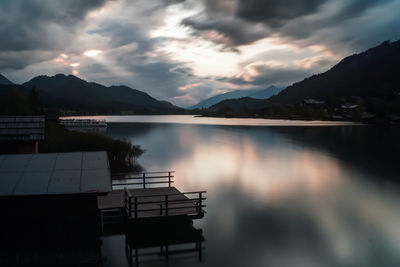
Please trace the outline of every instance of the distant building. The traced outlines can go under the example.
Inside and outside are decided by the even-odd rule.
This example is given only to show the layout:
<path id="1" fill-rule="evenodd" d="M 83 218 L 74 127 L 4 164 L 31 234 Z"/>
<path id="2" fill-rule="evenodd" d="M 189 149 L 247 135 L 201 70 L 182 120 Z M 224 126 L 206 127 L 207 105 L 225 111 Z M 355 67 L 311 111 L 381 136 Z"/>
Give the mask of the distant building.
<path id="1" fill-rule="evenodd" d="M 44 140 L 45 134 L 45 120 L 44 116 L 0 116 L 0 154 L 8 153 L 12 154 L 17 153 L 38 153 L 38 141 Z"/>
<path id="2" fill-rule="evenodd" d="M 0 155 L 0 208 L 2 212 L 2 218 L 0 222 L 0 233 L 2 240 L 0 247 L 0 266 L 12 266 L 16 263 L 21 264 L 31 264 L 30 266 L 95 266 L 101 266 L 101 255 L 99 233 L 99 221 L 97 207 L 97 197 L 111 191 L 111 180 L 107 152 L 77 152 L 75 153 L 29 154 L 19 155 Z"/>
<path id="3" fill-rule="evenodd" d="M 400 116 L 398 115 L 391 115 L 390 118 L 392 121 L 399 122 L 400 120 Z"/>
<path id="4" fill-rule="evenodd" d="M 68 130 L 85 132 L 98 133 L 105 133 L 107 128 L 107 122 L 104 120 L 84 119 L 60 119 L 60 124 L 64 126 L 64 128 Z"/>
<path id="5" fill-rule="evenodd" d="M 325 101 L 321 101 L 313 99 L 304 99 L 303 102 L 308 105 L 322 105 L 326 102 Z"/>
<path id="6" fill-rule="evenodd" d="M 362 119 L 372 119 L 376 117 L 372 114 L 365 112 L 363 112 L 361 116 Z"/>
<path id="7" fill-rule="evenodd" d="M 358 107 L 358 106 L 359 105 L 355 104 L 346 103 L 340 106 L 342 109 L 349 110 L 354 109 Z"/>
<path id="8" fill-rule="evenodd" d="M 341 115 L 332 115 L 332 119 L 335 120 L 341 120 L 345 118 Z"/>

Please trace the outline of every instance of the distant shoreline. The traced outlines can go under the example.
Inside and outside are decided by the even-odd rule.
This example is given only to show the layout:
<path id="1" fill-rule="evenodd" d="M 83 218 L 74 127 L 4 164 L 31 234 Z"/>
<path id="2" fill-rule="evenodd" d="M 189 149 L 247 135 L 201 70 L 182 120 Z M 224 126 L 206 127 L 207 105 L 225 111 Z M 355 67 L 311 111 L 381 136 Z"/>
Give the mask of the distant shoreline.
<path id="1" fill-rule="evenodd" d="M 106 122 L 110 124 L 117 123 L 160 123 L 183 124 L 210 125 L 242 126 L 348 126 L 367 125 L 359 122 L 343 121 L 304 120 L 282 119 L 274 118 L 276 119 L 270 119 L 258 117 L 257 118 L 251 117 L 246 118 L 242 117 L 241 118 L 227 117 L 210 117 L 195 115 L 105 115 L 101 116 L 97 115 L 98 116 L 75 116 L 61 117 L 61 119 L 89 119 L 106 120 Z"/>
<path id="2" fill-rule="evenodd" d="M 342 119 L 332 120 L 317 119 L 297 118 L 299 119 L 287 118 L 284 117 L 280 118 L 275 117 L 273 118 L 263 117 L 245 116 L 241 116 L 237 117 L 233 116 L 214 116 L 200 115 L 196 115 L 195 117 L 216 118 L 227 118 L 227 119 L 231 118 L 236 119 L 241 118 L 252 119 L 256 119 L 277 120 L 298 121 L 307 121 L 314 122 L 312 121 L 333 122 L 343 122 L 356 124 L 369 125 L 400 125 L 400 121 L 383 121 L 378 119 L 374 120 L 366 120 L 354 121 Z"/>

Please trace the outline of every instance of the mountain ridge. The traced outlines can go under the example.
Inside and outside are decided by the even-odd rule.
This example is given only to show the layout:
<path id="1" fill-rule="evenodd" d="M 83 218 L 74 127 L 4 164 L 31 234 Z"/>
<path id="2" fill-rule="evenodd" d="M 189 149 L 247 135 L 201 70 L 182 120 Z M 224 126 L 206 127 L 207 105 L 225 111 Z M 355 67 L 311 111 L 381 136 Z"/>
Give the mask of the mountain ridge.
<path id="1" fill-rule="evenodd" d="M 232 99 L 239 99 L 245 97 L 249 97 L 257 99 L 266 99 L 278 93 L 284 89 L 284 87 L 277 87 L 273 85 L 267 88 L 263 89 L 256 89 L 236 90 L 232 91 L 221 94 L 216 95 L 201 101 L 195 105 L 189 107 L 189 109 L 208 108 L 225 100 Z"/>
<path id="2" fill-rule="evenodd" d="M 17 87 L 21 90 L 25 91 L 34 86 L 38 92 L 41 102 L 47 108 L 53 108 L 69 110 L 80 112 L 115 114 L 127 113 L 142 114 L 166 114 L 183 112 L 185 110 L 166 101 L 160 101 L 152 97 L 147 93 L 122 85 L 105 86 L 94 82 L 89 82 L 73 75 L 57 74 L 53 76 L 41 75 L 37 76 Z"/>
<path id="3" fill-rule="evenodd" d="M 9 80 L 9 79 L 4 76 L 5 75 L 0 74 L 0 84 L 3 85 L 10 85 L 15 84 Z"/>
<path id="4" fill-rule="evenodd" d="M 266 103 L 275 104 L 292 104 L 297 103 L 307 98 L 314 98 L 325 99 L 331 96 L 348 96 L 357 95 L 364 96 L 368 95 L 372 97 L 381 95 L 384 91 L 389 90 L 400 89 L 400 76 L 398 71 L 400 68 L 400 41 L 391 42 L 385 41 L 379 45 L 363 52 L 354 54 L 346 57 L 326 72 L 320 74 L 316 74 L 290 86 L 278 94 L 270 98 Z"/>
<path id="5" fill-rule="evenodd" d="M 202 113 L 207 116 L 259 116 L 267 118 L 306 119 L 341 120 L 366 121 L 374 121 L 378 123 L 388 123 L 400 121 L 400 40 L 393 42 L 386 41 L 377 46 L 344 58 L 326 72 L 313 75 L 288 87 L 277 94 L 264 101 L 254 99 L 244 98 L 220 102 Z"/>

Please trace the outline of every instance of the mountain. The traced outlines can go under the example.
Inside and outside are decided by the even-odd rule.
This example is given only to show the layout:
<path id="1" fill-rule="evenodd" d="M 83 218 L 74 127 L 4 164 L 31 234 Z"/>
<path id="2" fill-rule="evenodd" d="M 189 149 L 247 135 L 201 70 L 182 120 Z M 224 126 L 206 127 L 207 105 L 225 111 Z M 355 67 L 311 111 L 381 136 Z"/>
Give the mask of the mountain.
<path id="1" fill-rule="evenodd" d="M 202 108 L 208 108 L 222 101 L 229 99 L 239 99 L 245 97 L 249 97 L 257 99 L 266 99 L 278 93 L 284 89 L 273 86 L 269 86 L 271 87 L 264 89 L 237 90 L 233 91 L 222 94 L 217 95 L 204 100 L 193 106 L 189 108 L 191 109 Z"/>
<path id="2" fill-rule="evenodd" d="M 126 112 L 143 114 L 174 113 L 183 112 L 183 109 L 173 105 L 165 101 L 159 101 L 144 92 L 124 86 L 113 86 L 107 87 L 98 83 L 88 82 L 72 75 L 58 74 L 54 76 L 38 76 L 23 84 L 24 87 L 29 88 L 35 85 L 43 104 L 47 108 L 58 108 L 83 112 L 106 113 L 121 113 Z"/>
<path id="3" fill-rule="evenodd" d="M 12 85 L 13 83 L 4 76 L 0 74 L 0 84 L 5 85 Z"/>
<path id="4" fill-rule="evenodd" d="M 224 100 L 216 104 L 209 108 L 212 112 L 213 110 L 217 111 L 221 109 L 225 109 L 225 112 L 229 112 L 238 113 L 254 110 L 260 109 L 266 106 L 266 99 L 256 99 L 249 97 L 242 97 L 244 98 L 234 99 L 230 99 Z"/>
<path id="5" fill-rule="evenodd" d="M 357 96 L 365 98 L 384 98 L 394 93 L 400 91 L 400 41 L 393 42 L 385 41 L 380 45 L 359 54 L 356 54 L 345 58 L 325 73 L 315 75 L 293 85 L 288 87 L 277 95 L 270 98 L 267 103 L 274 104 L 274 103 L 283 104 L 291 104 L 298 103 L 305 99 L 311 98 L 320 99 L 327 99 L 331 97 L 342 97 Z"/>
<path id="6" fill-rule="evenodd" d="M 273 95 L 277 95 L 280 92 L 285 89 L 285 87 L 281 87 L 271 86 L 265 89 L 257 90 L 255 92 L 248 95 L 246 96 L 256 99 L 267 99 L 273 96 Z"/>
<path id="7" fill-rule="evenodd" d="M 245 98 L 223 101 L 204 111 L 204 115 L 213 116 L 252 116 L 257 115 L 269 118 L 347 120 L 360 121 L 372 121 L 378 123 L 387 123 L 400 122 L 400 41 L 392 42 L 386 41 L 378 46 L 345 58 L 329 70 L 321 74 L 314 75 L 290 86 L 266 100 L 260 100 Z"/>

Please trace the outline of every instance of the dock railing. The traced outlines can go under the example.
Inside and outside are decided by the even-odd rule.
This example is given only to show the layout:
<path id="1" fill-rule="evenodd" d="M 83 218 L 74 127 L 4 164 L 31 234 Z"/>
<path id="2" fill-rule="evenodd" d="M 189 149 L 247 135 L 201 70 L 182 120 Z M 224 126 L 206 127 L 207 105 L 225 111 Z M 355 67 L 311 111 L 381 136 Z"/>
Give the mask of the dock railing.
<path id="1" fill-rule="evenodd" d="M 113 180 L 112 185 L 113 187 L 118 186 L 138 186 L 144 189 L 149 186 L 156 185 L 164 185 L 168 184 L 168 187 L 171 187 L 174 182 L 173 180 L 175 171 L 161 171 L 159 172 L 144 172 L 140 174 L 136 174 L 132 175 L 128 173 L 113 173 L 112 176 Z"/>
<path id="2" fill-rule="evenodd" d="M 201 217 L 205 214 L 203 208 L 207 206 L 203 203 L 205 199 L 204 195 L 206 191 L 189 192 L 173 194 L 158 194 L 142 196 L 132 196 L 128 189 L 125 188 L 124 198 L 126 216 L 136 219 L 142 217 L 165 217 L 177 215 L 185 215 Z M 175 198 L 184 196 L 184 198 Z M 178 210 L 182 210 L 182 212 L 177 212 Z"/>

